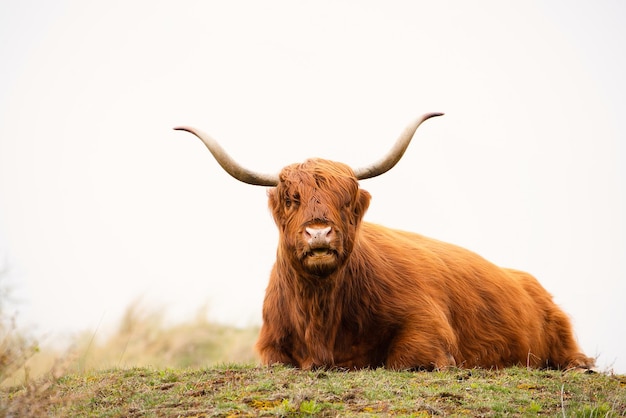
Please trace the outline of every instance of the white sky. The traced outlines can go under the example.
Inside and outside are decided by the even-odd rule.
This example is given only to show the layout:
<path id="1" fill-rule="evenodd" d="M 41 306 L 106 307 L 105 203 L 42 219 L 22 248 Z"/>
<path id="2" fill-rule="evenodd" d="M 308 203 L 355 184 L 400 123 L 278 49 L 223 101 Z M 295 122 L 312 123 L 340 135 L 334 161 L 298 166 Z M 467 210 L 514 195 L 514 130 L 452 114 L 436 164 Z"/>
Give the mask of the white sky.
<path id="1" fill-rule="evenodd" d="M 179 1 L 11 1 L 0 1 L 0 262 L 9 268 L 8 280 L 19 299 L 19 320 L 57 338 L 75 330 L 111 327 L 130 303 L 141 296 L 146 304 L 164 308 L 176 322 L 192 318 L 200 305 L 208 302 L 211 318 L 240 325 L 258 324 L 267 277 L 274 258 L 277 237 L 263 188 L 240 184 L 224 173 L 198 139 L 171 128 L 183 124 L 196 126 L 215 136 L 238 161 L 260 171 L 277 171 L 286 164 L 318 155 L 358 166 L 379 158 L 411 119 L 424 112 L 443 111 L 446 115 L 423 124 L 400 164 L 386 175 L 361 183 L 373 196 L 367 220 L 421 233 L 467 247 L 498 264 L 532 272 L 572 317 L 580 343 L 588 355 L 600 355 L 599 364 L 626 373 L 626 238 L 625 209 L 626 149 L 626 3 L 617 0 L 532 2 L 466 1 Z"/>

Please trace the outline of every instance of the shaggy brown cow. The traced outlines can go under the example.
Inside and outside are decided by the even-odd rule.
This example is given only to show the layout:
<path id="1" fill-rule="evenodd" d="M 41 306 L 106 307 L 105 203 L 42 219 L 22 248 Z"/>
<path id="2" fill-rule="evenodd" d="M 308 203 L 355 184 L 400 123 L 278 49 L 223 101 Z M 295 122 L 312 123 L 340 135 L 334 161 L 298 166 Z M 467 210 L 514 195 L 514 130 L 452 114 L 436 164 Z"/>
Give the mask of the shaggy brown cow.
<path id="1" fill-rule="evenodd" d="M 264 364 L 283 363 L 306 369 L 328 367 L 355 369 L 383 366 L 393 369 L 431 369 L 451 366 L 497 368 L 515 365 L 557 368 L 592 368 L 594 360 L 582 354 L 575 341 L 569 319 L 535 278 L 524 272 L 498 267 L 471 251 L 413 233 L 392 229 L 361 221 L 370 201 L 370 194 L 359 187 L 358 181 L 384 173 L 398 162 L 417 128 L 425 119 L 442 114 L 426 114 L 408 126 L 390 153 L 375 165 L 354 171 L 345 164 L 316 158 L 285 167 L 278 176 L 258 174 L 239 166 L 207 135 L 192 128 L 180 127 L 200 137 L 228 174 L 246 183 L 269 186 L 269 206 L 279 230 L 279 247 L 264 301 L 262 330 L 256 346 Z"/>

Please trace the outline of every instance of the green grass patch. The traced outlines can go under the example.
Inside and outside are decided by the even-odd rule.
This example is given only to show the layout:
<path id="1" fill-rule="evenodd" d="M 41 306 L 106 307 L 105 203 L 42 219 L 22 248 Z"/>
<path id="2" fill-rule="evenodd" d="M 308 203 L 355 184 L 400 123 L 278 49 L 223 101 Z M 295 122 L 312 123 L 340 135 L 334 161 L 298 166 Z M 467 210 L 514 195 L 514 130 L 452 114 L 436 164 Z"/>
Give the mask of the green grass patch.
<path id="1" fill-rule="evenodd" d="M 41 415 L 56 417 L 146 417 L 179 416 L 197 417 L 230 416 L 411 416 L 416 417 L 437 415 L 476 416 L 547 416 L 614 417 L 626 415 L 626 375 L 532 370 L 513 368 L 499 371 L 458 369 L 435 372 L 397 372 L 381 369 L 352 372 L 338 371 L 303 371 L 280 366 L 264 367 L 237 364 L 201 369 L 162 369 L 144 368 L 117 369 L 70 374 L 57 378 L 42 379 L 29 385 L 2 389 L 0 403 L 4 416 Z"/>

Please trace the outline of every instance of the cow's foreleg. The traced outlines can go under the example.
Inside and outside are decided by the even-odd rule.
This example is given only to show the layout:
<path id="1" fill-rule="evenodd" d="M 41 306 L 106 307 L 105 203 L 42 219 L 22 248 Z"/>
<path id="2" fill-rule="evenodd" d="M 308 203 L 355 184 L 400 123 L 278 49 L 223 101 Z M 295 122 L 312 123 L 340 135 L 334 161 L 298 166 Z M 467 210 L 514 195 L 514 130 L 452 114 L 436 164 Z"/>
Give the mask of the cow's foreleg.
<path id="1" fill-rule="evenodd" d="M 274 329 L 266 324 L 264 324 L 261 329 L 259 337 L 255 347 L 260 356 L 262 365 L 272 365 L 277 363 L 295 366 L 299 366 L 293 357 L 290 350 L 291 344 L 280 335 L 278 335 Z"/>
<path id="2" fill-rule="evenodd" d="M 442 369 L 456 366 L 456 362 L 453 355 L 455 345 L 454 341 L 454 337 L 451 331 L 446 333 L 445 327 L 439 329 L 435 328 L 426 332 L 418 330 L 404 329 L 398 333 L 391 345 L 385 362 L 385 366 L 391 369 L 397 370 L 420 369 L 430 370 L 437 369 Z"/>

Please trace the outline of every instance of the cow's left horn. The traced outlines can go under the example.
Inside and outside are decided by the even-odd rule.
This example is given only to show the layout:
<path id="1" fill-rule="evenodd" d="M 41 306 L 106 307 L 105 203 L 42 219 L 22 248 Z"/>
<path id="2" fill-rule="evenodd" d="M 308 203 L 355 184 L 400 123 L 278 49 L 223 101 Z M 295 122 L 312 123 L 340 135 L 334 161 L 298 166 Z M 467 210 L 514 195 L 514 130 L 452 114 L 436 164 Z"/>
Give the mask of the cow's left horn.
<path id="1" fill-rule="evenodd" d="M 360 180 L 366 179 L 381 175 L 388 171 L 396 165 L 403 155 L 409 144 L 415 132 L 422 122 L 430 118 L 443 115 L 443 113 L 428 113 L 421 116 L 408 125 L 402 133 L 390 151 L 380 160 L 369 166 L 359 168 L 354 170 L 356 177 Z"/>
<path id="2" fill-rule="evenodd" d="M 277 175 L 273 175 L 254 172 L 243 167 L 230 157 L 218 143 L 218 142 L 207 134 L 197 129 L 190 127 L 181 126 L 173 129 L 186 131 L 191 133 L 198 137 L 206 146 L 223 169 L 234 178 L 247 184 L 263 186 L 278 186 L 279 179 Z"/>

